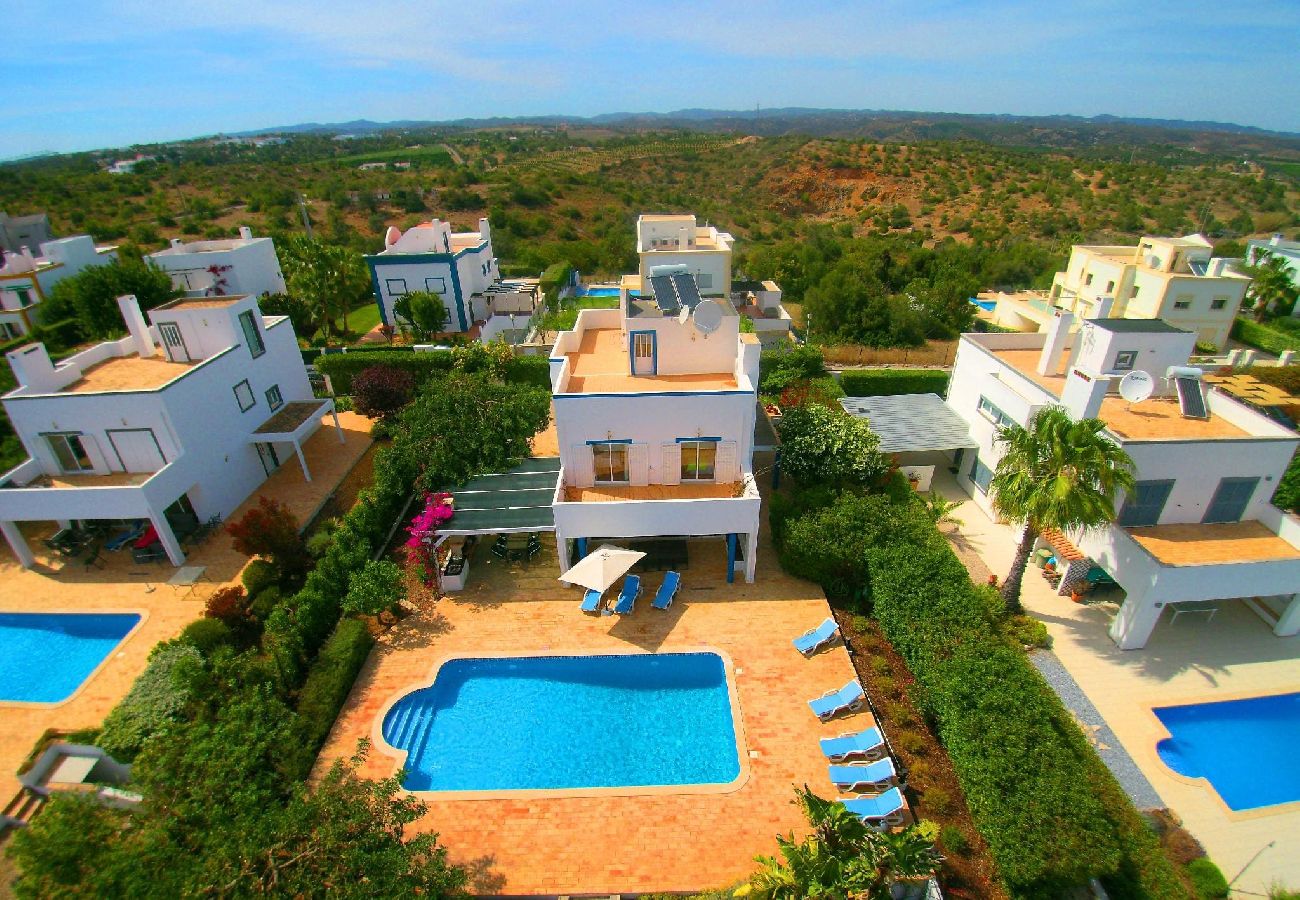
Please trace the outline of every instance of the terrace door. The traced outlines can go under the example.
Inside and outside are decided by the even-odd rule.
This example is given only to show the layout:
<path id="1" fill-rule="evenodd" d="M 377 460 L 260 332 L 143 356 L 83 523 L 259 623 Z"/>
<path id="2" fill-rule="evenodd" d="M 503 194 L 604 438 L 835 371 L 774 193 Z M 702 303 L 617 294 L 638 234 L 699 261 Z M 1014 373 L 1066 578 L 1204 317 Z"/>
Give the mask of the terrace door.
<path id="1" fill-rule="evenodd" d="M 179 326 L 173 322 L 161 322 L 158 326 L 168 357 L 172 362 L 190 362 L 190 357 Z"/>
<path id="2" fill-rule="evenodd" d="M 1209 506 L 1202 520 L 1206 524 L 1239 522 L 1259 482 L 1258 478 L 1229 477 L 1221 479 Z"/>
<path id="3" fill-rule="evenodd" d="M 656 335 L 655 331 L 639 331 L 631 333 L 632 345 L 632 375 L 657 375 L 657 356 Z"/>
<path id="4" fill-rule="evenodd" d="M 153 431 L 147 428 L 140 429 L 110 429 L 106 431 L 109 441 L 124 472 L 133 473 L 150 473 L 157 472 L 166 465 L 165 457 Z"/>

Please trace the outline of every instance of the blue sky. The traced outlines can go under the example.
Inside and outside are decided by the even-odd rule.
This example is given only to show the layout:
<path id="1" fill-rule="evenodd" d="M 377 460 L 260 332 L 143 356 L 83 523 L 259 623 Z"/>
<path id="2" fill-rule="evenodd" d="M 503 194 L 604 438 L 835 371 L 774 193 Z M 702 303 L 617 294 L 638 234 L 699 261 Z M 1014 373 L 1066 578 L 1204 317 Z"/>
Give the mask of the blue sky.
<path id="1" fill-rule="evenodd" d="M 10 109 L 0 121 L 0 157 L 50 150 L 92 149 L 313 121 L 418 119 L 671 110 L 689 107 L 734 108 L 795 106 L 1031 114 L 1122 115 L 1226 121 L 1300 132 L 1300 8 L 1291 0 L 1268 7 L 1230 2 L 1021 2 L 1017 0 L 744 2 L 575 2 L 571 0 L 382 0 L 342 3 L 329 0 L 72 0 L 62 3 L 21 1 L 6 7 L 5 92 Z"/>

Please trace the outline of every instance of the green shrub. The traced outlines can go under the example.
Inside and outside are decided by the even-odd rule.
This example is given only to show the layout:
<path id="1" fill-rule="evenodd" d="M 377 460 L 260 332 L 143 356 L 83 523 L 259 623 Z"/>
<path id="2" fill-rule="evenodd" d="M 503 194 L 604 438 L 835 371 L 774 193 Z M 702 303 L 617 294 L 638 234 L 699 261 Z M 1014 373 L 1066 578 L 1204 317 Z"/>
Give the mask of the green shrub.
<path id="1" fill-rule="evenodd" d="M 905 728 L 898 731 L 891 741 L 894 746 L 908 754 L 923 755 L 926 750 L 926 743 L 923 735 L 916 731 L 909 728 Z"/>
<path id="2" fill-rule="evenodd" d="M 941 845 L 946 852 L 964 856 L 970 851 L 970 843 L 961 830 L 951 825 L 944 825 L 941 829 L 939 839 Z"/>
<path id="3" fill-rule="evenodd" d="M 899 696 L 899 689 L 896 681 L 891 677 L 887 675 L 879 675 L 874 681 L 873 685 L 878 692 L 883 696 L 887 698 L 893 698 Z"/>
<path id="4" fill-rule="evenodd" d="M 785 348 L 762 351 L 760 358 L 760 394 L 777 394 L 799 381 L 806 381 L 826 376 L 824 358 L 820 349 L 807 345 L 798 345 Z"/>
<path id="5" fill-rule="evenodd" d="M 145 669 L 136 680 L 127 694 L 106 716 L 100 738 L 100 746 L 120 761 L 128 762 L 134 759 L 148 739 L 182 714 L 188 699 L 188 689 L 179 674 L 183 667 L 201 662 L 200 651 L 188 642 L 172 642 L 158 645 L 152 653 Z"/>
<path id="6" fill-rule="evenodd" d="M 352 685 L 374 642 L 364 623 L 354 619 L 341 620 L 321 649 L 300 693 L 298 704 L 297 730 L 301 738 L 297 766 L 302 778 L 308 773 L 317 752 L 324 741 L 351 689 Z"/>
<path id="7" fill-rule="evenodd" d="M 283 599 L 283 592 L 277 586 L 269 586 L 253 597 L 249 605 L 249 611 L 258 622 L 265 623 L 269 618 L 271 614 Z"/>
<path id="8" fill-rule="evenodd" d="M 888 659 L 882 655 L 874 654 L 868 658 L 868 664 L 874 673 L 878 675 L 884 675 L 889 674 L 892 670 Z"/>
<path id="9" fill-rule="evenodd" d="M 846 396 L 870 396 L 931 393 L 945 396 L 950 375 L 947 371 L 935 369 L 867 369 L 840 372 L 839 383 Z"/>
<path id="10" fill-rule="evenodd" d="M 401 600 L 404 592 L 404 576 L 400 566 L 389 560 L 367 561 L 363 568 L 354 574 L 343 602 L 343 611 L 355 615 L 378 615 L 391 609 Z"/>
<path id="11" fill-rule="evenodd" d="M 1208 858 L 1203 857 L 1192 861 L 1185 868 L 1186 873 L 1193 885 L 1199 900 L 1220 900 L 1229 896 L 1229 886 L 1220 869 Z"/>
<path id="12" fill-rule="evenodd" d="M 893 724 L 905 726 L 915 724 L 915 717 L 910 707 L 903 703 L 894 701 L 885 704 L 885 717 Z"/>
<path id="13" fill-rule="evenodd" d="M 234 632 L 223 620 L 216 618 L 202 618 L 191 623 L 180 634 L 179 639 L 196 648 L 202 655 L 207 656 L 218 647 L 231 645 L 234 641 Z"/>
<path id="14" fill-rule="evenodd" d="M 931 814 L 942 816 L 947 816 L 954 810 L 955 806 L 953 798 L 949 792 L 941 788 L 931 788 L 922 792 L 921 801 Z"/>
<path id="15" fill-rule="evenodd" d="M 1050 648 L 1052 641 L 1044 623 L 1030 616 L 1011 616 L 1006 622 L 1004 626 L 1006 633 L 1020 645 L 1035 648 L 1045 649 Z"/>
<path id="16" fill-rule="evenodd" d="M 1252 321 L 1240 317 L 1235 320 L 1231 330 L 1231 337 L 1245 344 L 1275 354 L 1280 354 L 1287 350 L 1300 350 L 1300 333 Z"/>
<path id="17" fill-rule="evenodd" d="M 258 595 L 268 587 L 278 586 L 280 582 L 280 572 L 271 562 L 261 559 L 253 559 L 246 566 L 241 576 L 241 581 L 249 597 Z"/>

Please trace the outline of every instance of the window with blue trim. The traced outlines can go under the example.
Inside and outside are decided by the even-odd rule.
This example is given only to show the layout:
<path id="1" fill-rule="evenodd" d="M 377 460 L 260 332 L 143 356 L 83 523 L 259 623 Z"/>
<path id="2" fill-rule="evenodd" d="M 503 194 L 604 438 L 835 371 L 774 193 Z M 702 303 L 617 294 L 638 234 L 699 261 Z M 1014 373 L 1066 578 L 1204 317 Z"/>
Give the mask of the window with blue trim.
<path id="1" fill-rule="evenodd" d="M 681 472 L 680 477 L 682 481 L 713 481 L 715 477 L 716 454 L 718 442 L 713 440 L 678 440 L 681 450 Z"/>
<path id="2" fill-rule="evenodd" d="M 425 290 L 442 295 L 447 292 L 446 278 L 442 276 L 435 276 L 425 278 Z"/>
<path id="3" fill-rule="evenodd" d="M 386 290 L 389 296 L 394 297 L 403 295 L 408 292 L 406 279 L 402 278 L 391 278 L 386 280 Z"/>
<path id="4" fill-rule="evenodd" d="M 993 476 L 993 472 L 980 458 L 978 452 L 973 457 L 969 473 L 971 479 L 982 492 L 987 494 Z"/>
<path id="5" fill-rule="evenodd" d="M 624 484 L 629 482 L 628 451 L 628 442 L 595 442 L 591 444 L 594 464 L 594 480 L 596 484 Z"/>
<path id="6" fill-rule="evenodd" d="M 981 395 L 979 399 L 978 409 L 981 415 L 1000 428 L 1009 426 L 1015 424 L 1014 420 L 1010 417 L 997 406 L 985 397 Z"/>

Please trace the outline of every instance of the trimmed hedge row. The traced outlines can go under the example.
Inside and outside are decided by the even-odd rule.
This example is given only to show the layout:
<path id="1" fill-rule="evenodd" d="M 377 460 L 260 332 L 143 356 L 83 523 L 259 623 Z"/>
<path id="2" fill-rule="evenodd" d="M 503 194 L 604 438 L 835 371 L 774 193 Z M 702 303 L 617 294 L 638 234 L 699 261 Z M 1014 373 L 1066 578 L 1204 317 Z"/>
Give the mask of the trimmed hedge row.
<path id="1" fill-rule="evenodd" d="M 485 371 L 490 364 L 490 358 L 480 344 L 445 351 L 415 352 L 390 349 L 322 355 L 315 360 L 317 370 L 330 377 L 335 393 L 347 395 L 351 392 L 352 378 L 359 372 L 376 365 L 382 365 L 411 373 L 418 386 L 435 377 L 449 373 L 458 366 L 469 373 Z M 509 383 L 549 388 L 549 364 L 545 356 L 520 356 L 506 362 L 504 380 Z"/>
<path id="2" fill-rule="evenodd" d="M 905 658 L 922 688 L 920 703 L 932 719 L 951 758 L 975 820 L 1012 892 L 1021 897 L 1055 896 L 1094 877 L 1102 877 L 1115 898 L 1188 898 L 1187 890 L 1159 844 L 1056 697 L 1022 653 L 999 636 L 970 577 L 937 530 L 921 538 L 912 529 L 908 538 L 867 551 L 873 609 L 887 637 Z"/>
<path id="3" fill-rule="evenodd" d="M 841 372 L 839 378 L 840 385 L 847 396 L 870 396 L 932 393 L 945 396 L 950 376 L 948 371 L 933 369 L 869 369 L 865 370 L 850 370 Z"/>
<path id="4" fill-rule="evenodd" d="M 323 744 L 352 686 L 374 643 L 374 639 L 363 622 L 356 619 L 343 619 L 325 643 L 300 692 L 297 707 L 298 716 L 295 723 L 301 737 L 299 745 L 303 752 L 294 765 L 299 777 L 305 778 L 310 771 L 318 748 Z"/>
<path id="5" fill-rule="evenodd" d="M 35 324 L 30 333 L 12 339 L 0 344 L 0 353 L 4 353 L 30 343 L 41 342 L 46 344 L 48 352 L 55 354 L 63 352 L 77 345 L 83 338 L 79 321 L 73 317 L 55 322 Z"/>
<path id="6" fill-rule="evenodd" d="M 1231 337 L 1241 342 L 1265 351 L 1279 355 L 1286 350 L 1300 351 L 1300 335 L 1238 317 L 1235 321 L 1230 332 Z"/>

